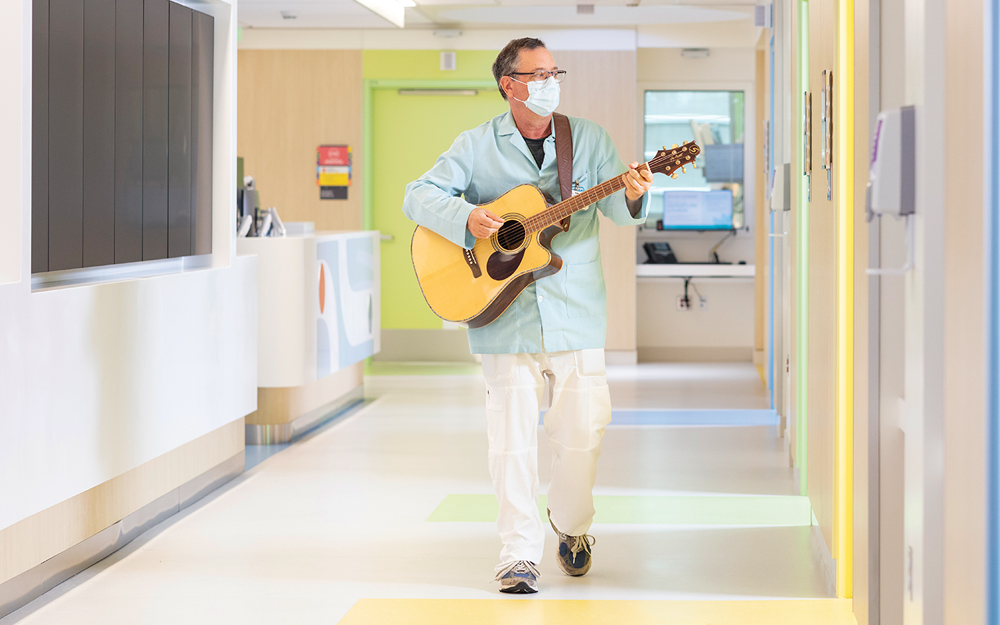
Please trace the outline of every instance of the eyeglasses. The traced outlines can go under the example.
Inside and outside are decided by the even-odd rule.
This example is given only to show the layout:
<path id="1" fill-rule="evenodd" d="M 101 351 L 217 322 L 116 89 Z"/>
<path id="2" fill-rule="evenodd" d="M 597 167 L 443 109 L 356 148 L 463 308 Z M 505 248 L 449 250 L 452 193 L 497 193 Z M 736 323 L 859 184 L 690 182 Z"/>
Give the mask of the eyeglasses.
<path id="1" fill-rule="evenodd" d="M 556 82 L 562 82 L 567 74 L 566 70 L 538 70 L 534 72 L 513 72 L 509 75 L 517 75 L 532 76 L 534 81 L 543 81 L 550 77 L 555 78 Z"/>

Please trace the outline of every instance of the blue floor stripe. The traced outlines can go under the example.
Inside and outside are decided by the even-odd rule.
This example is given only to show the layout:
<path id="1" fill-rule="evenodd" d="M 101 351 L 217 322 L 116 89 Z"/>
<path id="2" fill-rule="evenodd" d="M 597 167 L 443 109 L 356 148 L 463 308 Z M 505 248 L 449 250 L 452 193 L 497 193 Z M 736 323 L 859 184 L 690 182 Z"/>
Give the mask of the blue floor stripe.
<path id="1" fill-rule="evenodd" d="M 775 411 L 771 409 L 715 410 L 613 410 L 611 426 L 756 426 L 777 425 L 780 421 Z M 539 424 L 543 422 L 544 414 Z"/>

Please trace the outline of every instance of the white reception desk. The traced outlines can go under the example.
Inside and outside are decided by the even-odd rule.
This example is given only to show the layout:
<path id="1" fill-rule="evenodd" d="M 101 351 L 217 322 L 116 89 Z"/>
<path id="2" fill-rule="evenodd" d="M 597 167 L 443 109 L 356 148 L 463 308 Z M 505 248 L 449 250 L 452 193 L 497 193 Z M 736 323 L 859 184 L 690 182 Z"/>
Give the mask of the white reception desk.
<path id="1" fill-rule="evenodd" d="M 238 255 L 258 255 L 258 410 L 247 418 L 247 444 L 284 442 L 362 398 L 364 360 L 380 350 L 379 232 L 374 231 L 325 232 L 280 238 L 238 238 Z"/>

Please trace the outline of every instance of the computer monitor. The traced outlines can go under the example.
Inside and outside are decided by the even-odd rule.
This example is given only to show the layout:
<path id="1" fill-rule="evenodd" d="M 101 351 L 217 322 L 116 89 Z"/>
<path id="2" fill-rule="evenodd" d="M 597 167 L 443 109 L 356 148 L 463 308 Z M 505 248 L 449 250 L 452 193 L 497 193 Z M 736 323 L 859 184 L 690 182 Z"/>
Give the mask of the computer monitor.
<path id="1" fill-rule="evenodd" d="M 717 144 L 704 146 L 702 155 L 699 164 L 706 181 L 710 183 L 742 183 L 744 178 L 744 144 Z"/>
<path id="2" fill-rule="evenodd" d="M 664 230 L 733 230 L 733 195 L 730 189 L 704 191 L 664 191 L 664 198 L 662 226 Z"/>

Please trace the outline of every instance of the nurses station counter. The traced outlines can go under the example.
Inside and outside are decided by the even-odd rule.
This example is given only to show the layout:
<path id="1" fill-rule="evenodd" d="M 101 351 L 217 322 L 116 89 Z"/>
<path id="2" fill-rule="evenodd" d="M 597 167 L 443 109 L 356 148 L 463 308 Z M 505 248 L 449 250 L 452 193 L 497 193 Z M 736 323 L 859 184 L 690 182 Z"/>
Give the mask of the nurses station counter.
<path id="1" fill-rule="evenodd" d="M 373 231 L 350 231 L 346 232 L 322 232 L 279 238 L 238 238 L 237 255 L 258 255 L 258 410 L 246 417 L 246 444 L 265 444 L 286 442 L 337 412 L 363 399 L 363 361 L 380 350 L 379 232 Z"/>

